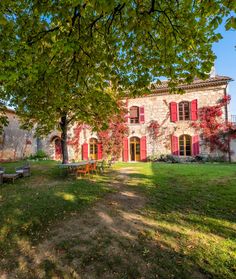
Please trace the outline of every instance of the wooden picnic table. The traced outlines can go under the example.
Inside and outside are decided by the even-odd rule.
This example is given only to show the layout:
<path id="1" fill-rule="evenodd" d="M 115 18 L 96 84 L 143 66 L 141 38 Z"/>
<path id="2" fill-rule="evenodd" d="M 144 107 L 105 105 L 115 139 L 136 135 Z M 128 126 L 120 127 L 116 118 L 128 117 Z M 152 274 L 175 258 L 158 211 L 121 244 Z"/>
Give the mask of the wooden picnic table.
<path id="1" fill-rule="evenodd" d="M 59 163 L 59 168 L 75 168 L 89 164 L 92 164 L 96 162 L 96 160 L 90 160 L 88 161 L 83 161 L 74 163 L 60 164 Z"/>
<path id="2" fill-rule="evenodd" d="M 88 164 L 91 165 L 96 163 L 96 160 L 91 160 L 87 161 L 84 161 L 72 163 L 63 164 L 59 164 L 59 168 L 64 169 L 68 169 L 69 174 L 73 175 L 77 175 L 77 171 L 82 167 L 86 167 Z"/>

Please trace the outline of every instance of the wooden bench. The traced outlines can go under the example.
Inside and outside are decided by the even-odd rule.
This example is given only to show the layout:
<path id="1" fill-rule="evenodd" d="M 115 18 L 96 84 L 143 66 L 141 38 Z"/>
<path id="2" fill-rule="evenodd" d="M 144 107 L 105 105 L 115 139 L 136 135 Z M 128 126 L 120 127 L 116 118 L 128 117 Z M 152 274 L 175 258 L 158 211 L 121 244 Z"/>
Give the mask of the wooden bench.
<path id="1" fill-rule="evenodd" d="M 4 183 L 3 182 L 3 175 L 5 171 L 5 168 L 1 167 L 0 168 L 0 184 Z"/>
<path id="2" fill-rule="evenodd" d="M 14 183 L 17 178 L 19 178 L 20 175 L 16 173 L 14 174 L 3 174 L 3 181 L 5 181 L 9 182 L 9 181 L 13 183 Z"/>
<path id="3" fill-rule="evenodd" d="M 3 176 L 4 172 L 0 171 L 0 184 L 4 183 L 3 182 Z"/>
<path id="4" fill-rule="evenodd" d="M 23 166 L 22 166 L 15 168 L 16 172 L 17 175 L 18 173 L 20 177 L 25 177 L 30 176 L 31 172 L 30 174 L 30 167 L 29 165 L 25 165 Z"/>

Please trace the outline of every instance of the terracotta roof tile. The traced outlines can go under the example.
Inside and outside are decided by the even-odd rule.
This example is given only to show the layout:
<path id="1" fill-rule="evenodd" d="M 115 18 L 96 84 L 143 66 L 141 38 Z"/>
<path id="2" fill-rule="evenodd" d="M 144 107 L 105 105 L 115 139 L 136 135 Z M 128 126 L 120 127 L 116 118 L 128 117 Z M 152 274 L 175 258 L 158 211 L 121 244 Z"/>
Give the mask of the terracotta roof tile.
<path id="1" fill-rule="evenodd" d="M 230 81 L 232 81 L 233 80 L 229 77 L 225 76 L 214 76 L 216 77 L 211 77 L 207 79 L 203 80 L 196 78 L 195 78 L 193 82 L 189 84 L 185 83 L 178 85 L 177 88 L 186 89 L 198 88 L 203 87 L 213 86 L 218 85 L 222 85 L 226 84 Z M 169 90 L 168 85 L 168 81 L 166 80 L 167 81 L 162 81 L 161 84 L 157 83 L 152 83 L 151 86 L 152 93 L 168 92 Z"/>

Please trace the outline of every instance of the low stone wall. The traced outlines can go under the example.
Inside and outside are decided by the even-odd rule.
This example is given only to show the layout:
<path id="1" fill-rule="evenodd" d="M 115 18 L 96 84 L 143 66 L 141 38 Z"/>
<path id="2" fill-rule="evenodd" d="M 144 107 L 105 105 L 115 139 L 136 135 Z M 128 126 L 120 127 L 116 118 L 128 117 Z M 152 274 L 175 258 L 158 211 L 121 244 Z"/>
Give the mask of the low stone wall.
<path id="1" fill-rule="evenodd" d="M 236 139 L 235 139 L 231 141 L 231 150 L 234 152 L 231 158 L 232 160 L 232 162 L 236 162 Z"/>

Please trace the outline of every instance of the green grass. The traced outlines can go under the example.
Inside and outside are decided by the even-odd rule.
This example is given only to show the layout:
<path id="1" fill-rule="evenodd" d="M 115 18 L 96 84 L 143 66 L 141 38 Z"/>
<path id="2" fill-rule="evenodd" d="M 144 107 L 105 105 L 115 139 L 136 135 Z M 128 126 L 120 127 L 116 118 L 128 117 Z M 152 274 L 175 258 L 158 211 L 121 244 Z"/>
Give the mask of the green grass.
<path id="1" fill-rule="evenodd" d="M 135 164 L 117 164 L 115 168 L 128 167 L 132 167 L 137 171 L 129 175 L 131 179 L 129 184 L 146 195 L 149 201 L 143 215 L 148 219 L 156 222 L 156 227 L 151 228 L 146 237 L 150 236 L 155 239 L 167 248 L 170 253 L 165 254 L 158 251 L 150 256 L 148 260 L 162 262 L 166 270 L 163 277 L 169 278 L 169 274 L 180 274 L 178 278 L 194 278 L 194 270 L 198 270 L 208 278 L 236 278 L 236 165 L 222 164 L 178 164 L 139 163 Z"/>
<path id="2" fill-rule="evenodd" d="M 102 278 L 105 272 L 113 278 L 203 278 L 234 279 L 236 272 L 236 165 L 222 164 L 180 164 L 138 163 L 132 164 L 118 163 L 113 168 L 112 177 L 108 175 L 98 176 L 92 181 L 86 180 L 76 180 L 61 175 L 56 163 L 51 161 L 32 162 L 32 176 L 18 180 L 13 184 L 4 184 L 0 186 L 0 275 L 2 270 L 11 270 L 17 262 L 15 260 L 18 256 L 18 266 L 21 253 L 24 245 L 35 246 L 43 240 L 49 238 L 51 228 L 55 225 L 60 228 L 61 222 L 87 209 L 96 201 L 103 198 L 105 194 L 112 189 L 107 185 L 111 179 L 115 180 L 121 168 L 131 168 L 132 172 L 127 174 L 129 178 L 125 187 L 125 191 L 130 189 L 146 197 L 146 206 L 136 213 L 142 216 L 134 224 L 128 219 L 123 218 L 121 230 L 125 228 L 135 230 L 137 225 L 140 225 L 140 231 L 133 234 L 133 240 L 117 232 L 112 226 L 103 231 L 98 231 L 94 238 L 87 238 L 80 235 L 60 240 L 55 248 L 62 252 L 61 262 L 75 269 L 73 263 L 77 263 L 77 271 L 88 272 L 87 276 L 96 274 L 95 278 Z M 48 274 L 46 278 L 52 278 L 58 271 L 57 262 L 45 259 L 41 267 Z M 118 210 L 113 212 L 105 212 L 115 219 L 128 212 Z M 15 166 L 19 166 L 21 162 L 4 164 L 8 172 L 14 172 Z M 57 278 L 72 278 L 67 274 Z M 114 255 L 106 252 L 114 248 Z M 97 224 L 86 229 L 95 229 Z M 107 210 L 116 209 L 115 205 Z M 80 251 L 81 244 L 84 249 Z M 117 178 L 121 182 L 123 178 Z M 99 218 L 94 219 L 99 222 Z"/>
<path id="3" fill-rule="evenodd" d="M 40 161 L 42 162 L 32 163 L 32 176 L 17 180 L 14 184 L 4 183 L 0 187 L 0 257 L 6 261 L 0 261 L 0 268 L 10 268 L 10 264 L 14 264 L 14 258 L 20 247 L 20 242 L 23 240 L 32 245 L 46 237 L 51 225 L 57 221 L 69 218 L 70 214 L 79 213 L 100 198 L 107 192 L 111 190 L 104 185 L 105 177 L 97 177 L 95 182 L 87 180 L 77 180 L 63 176 L 54 161 Z M 21 161 L 14 163 L 8 163 L 2 164 L 6 169 L 6 173 L 14 172 L 15 167 L 21 165 Z"/>

